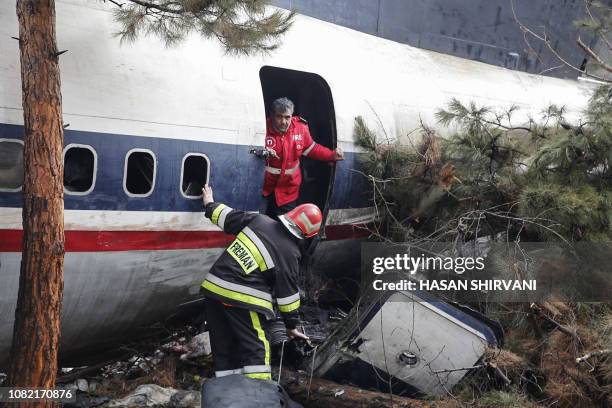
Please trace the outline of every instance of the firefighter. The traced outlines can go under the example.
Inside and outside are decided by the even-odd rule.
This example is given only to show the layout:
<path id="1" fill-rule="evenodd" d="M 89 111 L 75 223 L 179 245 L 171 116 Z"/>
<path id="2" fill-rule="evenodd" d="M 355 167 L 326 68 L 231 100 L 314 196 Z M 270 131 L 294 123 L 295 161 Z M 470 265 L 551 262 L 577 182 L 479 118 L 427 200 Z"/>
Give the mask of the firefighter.
<path id="1" fill-rule="evenodd" d="M 296 207 L 302 177 L 300 169 L 300 157 L 304 156 L 316 160 L 334 163 L 345 158 L 342 149 L 338 148 L 333 151 L 313 141 L 306 120 L 298 116 L 293 116 L 294 108 L 293 102 L 287 98 L 279 98 L 272 102 L 272 117 L 267 120 L 267 126 L 265 142 L 265 148 L 268 154 L 264 178 L 263 195 L 266 199 L 266 214 L 274 218 L 291 210 Z"/>
<path id="2" fill-rule="evenodd" d="M 297 284 L 300 258 L 299 241 L 317 235 L 323 218 L 320 210 L 315 204 L 302 204 L 286 214 L 279 216 L 280 223 L 265 215 L 235 210 L 221 203 L 214 202 L 212 189 L 207 184 L 203 190 L 205 216 L 227 233 L 237 236 L 216 261 L 202 284 L 205 300 L 216 377 L 240 373 L 251 378 L 271 380 L 270 361 L 269 322 L 275 315 L 273 304 L 275 301 L 286 326 L 288 338 L 309 338 L 297 329 L 300 296 Z"/>

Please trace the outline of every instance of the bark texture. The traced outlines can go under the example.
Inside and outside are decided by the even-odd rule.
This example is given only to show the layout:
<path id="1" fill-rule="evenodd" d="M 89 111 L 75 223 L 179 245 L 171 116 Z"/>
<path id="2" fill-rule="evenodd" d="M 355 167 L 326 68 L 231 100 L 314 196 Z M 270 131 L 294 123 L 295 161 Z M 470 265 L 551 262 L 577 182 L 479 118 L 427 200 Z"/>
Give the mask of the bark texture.
<path id="1" fill-rule="evenodd" d="M 60 317 L 63 288 L 64 237 L 63 204 L 63 166 L 62 161 L 63 135 L 60 80 L 55 31 L 55 0 L 18 0 L 16 9 L 19 22 L 19 37 L 25 135 L 24 146 L 23 229 L 24 229 L 18 300 L 15 315 L 9 379 L 10 386 L 54 388 L 57 372 L 57 359 L 60 331 Z M 19 405 L 31 407 L 33 403 L 24 403 Z M 52 406 L 49 402 L 37 406 Z"/>

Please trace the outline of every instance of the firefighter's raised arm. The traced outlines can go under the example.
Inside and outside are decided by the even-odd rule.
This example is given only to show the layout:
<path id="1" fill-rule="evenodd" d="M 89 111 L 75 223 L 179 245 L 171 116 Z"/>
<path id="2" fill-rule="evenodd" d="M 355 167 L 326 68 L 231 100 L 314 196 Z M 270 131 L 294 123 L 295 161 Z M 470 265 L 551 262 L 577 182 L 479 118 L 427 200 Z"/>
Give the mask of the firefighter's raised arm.
<path id="1" fill-rule="evenodd" d="M 253 220 L 258 214 L 233 209 L 225 204 L 214 202 L 213 190 L 207 183 L 202 190 L 203 196 L 203 202 L 205 210 L 205 216 L 210 219 L 213 223 L 221 228 L 224 232 L 235 235 Z"/>

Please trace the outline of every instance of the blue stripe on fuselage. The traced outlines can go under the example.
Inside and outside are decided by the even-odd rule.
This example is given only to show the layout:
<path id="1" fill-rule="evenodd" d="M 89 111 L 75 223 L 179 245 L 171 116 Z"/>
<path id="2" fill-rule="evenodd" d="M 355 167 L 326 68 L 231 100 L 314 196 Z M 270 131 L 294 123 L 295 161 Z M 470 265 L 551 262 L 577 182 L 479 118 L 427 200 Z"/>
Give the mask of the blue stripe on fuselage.
<path id="1" fill-rule="evenodd" d="M 263 182 L 264 162 L 249 153 L 250 146 L 215 143 L 211 142 L 122 135 L 71 130 L 66 129 L 64 136 L 65 145 L 73 143 L 89 145 L 95 149 L 98 158 L 96 184 L 94 190 L 86 196 L 65 195 L 65 208 L 76 210 L 166 211 L 202 211 L 201 199 L 188 199 L 182 196 L 180 189 L 181 166 L 183 157 L 188 153 L 205 153 L 211 162 L 210 183 L 214 188 L 215 200 L 224 202 L 232 207 L 248 210 L 258 210 Z M 124 159 L 128 151 L 135 148 L 149 149 L 155 153 L 157 160 L 157 174 L 154 192 L 148 197 L 128 197 L 123 190 Z M 349 170 L 359 167 L 356 154 L 346 153 L 346 160 L 338 165 L 331 208 L 359 208 L 368 206 L 368 185 L 362 175 Z M 0 192 L 0 207 L 22 207 L 22 193 Z M 0 124 L 0 138 L 23 139 L 23 126 Z M 204 130 L 202 137 L 207 137 Z"/>

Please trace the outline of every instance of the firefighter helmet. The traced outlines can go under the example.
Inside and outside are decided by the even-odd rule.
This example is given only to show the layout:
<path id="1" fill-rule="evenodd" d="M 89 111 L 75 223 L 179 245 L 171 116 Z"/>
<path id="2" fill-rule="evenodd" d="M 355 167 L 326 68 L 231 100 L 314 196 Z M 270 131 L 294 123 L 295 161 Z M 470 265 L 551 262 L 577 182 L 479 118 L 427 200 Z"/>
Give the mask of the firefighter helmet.
<path id="1" fill-rule="evenodd" d="M 319 232 L 322 221 L 322 212 L 315 204 L 307 203 L 298 206 L 294 209 L 285 214 L 279 216 L 279 219 L 286 228 L 295 236 L 301 239 L 314 237 Z"/>

